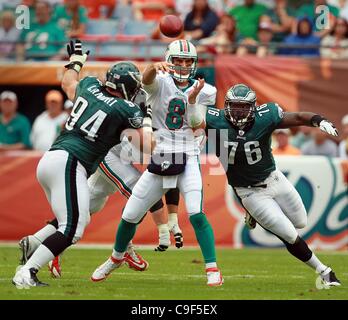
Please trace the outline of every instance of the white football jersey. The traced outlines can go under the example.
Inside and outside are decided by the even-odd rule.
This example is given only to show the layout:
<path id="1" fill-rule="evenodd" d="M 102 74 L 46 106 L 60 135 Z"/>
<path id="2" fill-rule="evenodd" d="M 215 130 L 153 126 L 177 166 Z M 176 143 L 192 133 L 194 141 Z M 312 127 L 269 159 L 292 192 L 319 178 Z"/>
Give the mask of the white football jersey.
<path id="1" fill-rule="evenodd" d="M 197 80 L 192 80 L 192 85 L 183 90 L 179 89 L 176 85 L 172 77 L 167 73 L 163 74 L 158 74 L 153 84 L 149 85 L 143 85 L 148 94 L 147 104 L 151 104 L 153 112 L 152 125 L 155 130 L 156 144 L 155 153 L 163 152 L 168 153 L 179 153 L 184 152 L 190 155 L 198 155 L 200 151 L 199 144 L 202 139 L 195 139 L 192 128 L 188 127 L 187 114 L 188 94 L 192 89 Z M 216 88 L 206 83 L 197 97 L 197 103 L 202 106 L 201 113 L 205 116 L 207 106 L 211 105 L 215 105 L 216 97 Z"/>

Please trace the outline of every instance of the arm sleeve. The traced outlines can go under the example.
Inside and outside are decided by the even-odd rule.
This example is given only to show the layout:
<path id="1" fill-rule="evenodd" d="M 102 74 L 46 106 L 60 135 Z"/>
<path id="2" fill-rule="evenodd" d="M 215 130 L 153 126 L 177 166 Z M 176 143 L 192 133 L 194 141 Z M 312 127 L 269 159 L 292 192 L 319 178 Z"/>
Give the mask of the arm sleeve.
<path id="1" fill-rule="evenodd" d="M 160 81 L 158 77 L 157 75 L 152 84 L 148 85 L 144 85 L 143 87 L 147 94 L 152 95 L 156 93 L 159 89 L 160 85 Z"/>
<path id="2" fill-rule="evenodd" d="M 268 106 L 270 110 L 271 114 L 270 115 L 270 127 L 272 132 L 277 128 L 282 121 L 284 116 L 284 112 L 282 108 L 276 103 L 269 103 Z"/>

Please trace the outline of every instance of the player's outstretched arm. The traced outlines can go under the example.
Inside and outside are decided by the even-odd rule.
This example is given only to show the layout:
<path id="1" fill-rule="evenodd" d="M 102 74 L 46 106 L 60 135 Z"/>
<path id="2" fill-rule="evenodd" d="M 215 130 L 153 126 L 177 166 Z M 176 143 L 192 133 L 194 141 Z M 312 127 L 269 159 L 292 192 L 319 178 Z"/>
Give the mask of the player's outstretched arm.
<path id="1" fill-rule="evenodd" d="M 206 80 L 202 79 L 198 79 L 198 82 L 196 83 L 191 91 L 188 96 L 188 105 L 187 112 L 188 112 L 187 116 L 188 122 L 190 127 L 195 130 L 200 129 L 204 129 L 206 125 L 205 123 L 204 116 L 206 112 L 206 106 L 201 105 L 195 102 L 198 95 L 204 86 Z"/>
<path id="2" fill-rule="evenodd" d="M 75 42 L 71 40 L 67 46 L 67 50 L 69 57 L 69 64 L 65 65 L 66 70 L 63 76 L 61 86 L 63 90 L 67 95 L 69 100 L 74 101 L 77 86 L 79 82 L 79 73 L 81 69 L 87 58 L 89 51 L 83 54 L 82 51 L 82 45 L 80 40 L 76 39 Z"/>
<path id="3" fill-rule="evenodd" d="M 285 112 L 283 115 L 283 119 L 278 126 L 278 128 L 288 128 L 296 126 L 308 126 L 319 127 L 323 131 L 333 136 L 338 136 L 338 132 L 334 125 L 328 120 L 320 115 L 310 112 Z"/>
<path id="4" fill-rule="evenodd" d="M 169 73 L 174 71 L 170 68 L 174 66 L 174 65 L 170 63 L 164 61 L 162 62 L 152 63 L 146 66 L 142 79 L 142 83 L 147 86 L 153 84 L 154 81 L 158 72 L 163 72 L 163 73 L 167 72 Z"/>

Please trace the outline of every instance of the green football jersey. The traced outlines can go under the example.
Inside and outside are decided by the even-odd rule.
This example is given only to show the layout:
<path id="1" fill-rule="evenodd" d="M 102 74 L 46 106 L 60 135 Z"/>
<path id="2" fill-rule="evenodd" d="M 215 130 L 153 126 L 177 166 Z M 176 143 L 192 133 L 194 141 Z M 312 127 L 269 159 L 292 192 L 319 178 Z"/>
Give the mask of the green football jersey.
<path id="1" fill-rule="evenodd" d="M 143 114 L 140 108 L 133 103 L 111 95 L 107 92 L 100 81 L 94 77 L 86 77 L 80 81 L 76 91 L 74 106 L 70 116 L 67 120 L 65 127 L 52 146 L 50 150 L 65 150 L 75 156 L 85 168 L 89 175 L 94 172 L 109 150 L 115 145 L 120 143 L 121 134 L 125 129 L 132 128 L 137 129 L 142 126 Z"/>
<path id="2" fill-rule="evenodd" d="M 254 185 L 266 179 L 271 172 L 275 170 L 275 164 L 271 147 L 271 137 L 272 133 L 282 120 L 283 112 L 281 108 L 275 103 L 269 103 L 256 107 L 255 116 L 255 120 L 251 128 L 245 132 L 236 128 L 225 118 L 224 111 L 212 108 L 208 108 L 206 117 L 209 151 L 214 143 L 216 147 L 215 151 L 221 162 L 227 169 L 227 173 L 228 183 L 234 187 L 245 187 Z M 216 137 L 214 132 L 208 129 L 216 129 Z"/>

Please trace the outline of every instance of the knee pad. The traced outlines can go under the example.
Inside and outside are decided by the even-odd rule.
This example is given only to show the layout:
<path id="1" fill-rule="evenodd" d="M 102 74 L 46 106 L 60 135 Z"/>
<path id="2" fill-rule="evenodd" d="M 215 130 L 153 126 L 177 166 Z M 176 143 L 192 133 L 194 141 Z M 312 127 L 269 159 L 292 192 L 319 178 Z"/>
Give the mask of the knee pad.
<path id="1" fill-rule="evenodd" d="M 178 188 L 174 188 L 176 189 L 171 189 L 165 194 L 166 204 L 169 205 L 178 205 L 180 196 L 180 192 Z"/>

